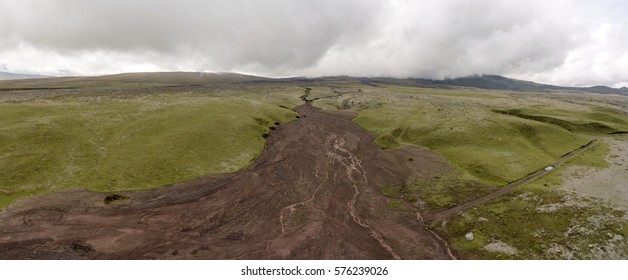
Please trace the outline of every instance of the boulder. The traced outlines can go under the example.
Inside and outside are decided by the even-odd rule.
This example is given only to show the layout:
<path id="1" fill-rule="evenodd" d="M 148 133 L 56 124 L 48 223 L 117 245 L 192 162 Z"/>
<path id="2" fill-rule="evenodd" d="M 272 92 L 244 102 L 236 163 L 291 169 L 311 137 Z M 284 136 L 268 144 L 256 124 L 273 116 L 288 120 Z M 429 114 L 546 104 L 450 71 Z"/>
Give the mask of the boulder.
<path id="1" fill-rule="evenodd" d="M 469 232 L 465 234 L 465 239 L 468 241 L 472 241 L 474 240 L 474 236 L 472 232 Z"/>

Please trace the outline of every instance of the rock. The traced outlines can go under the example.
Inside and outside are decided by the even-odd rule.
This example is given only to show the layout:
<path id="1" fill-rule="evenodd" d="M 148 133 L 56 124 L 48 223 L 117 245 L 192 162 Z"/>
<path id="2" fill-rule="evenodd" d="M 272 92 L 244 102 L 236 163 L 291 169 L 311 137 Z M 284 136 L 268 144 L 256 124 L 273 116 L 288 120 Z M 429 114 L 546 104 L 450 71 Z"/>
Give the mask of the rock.
<path id="1" fill-rule="evenodd" d="M 495 240 L 490 243 L 483 248 L 489 252 L 504 253 L 508 255 L 514 255 L 518 254 L 518 250 L 515 248 L 505 243 L 498 240 Z"/>
<path id="2" fill-rule="evenodd" d="M 465 239 L 468 241 L 472 241 L 474 240 L 474 236 L 472 232 L 469 232 L 465 234 Z"/>

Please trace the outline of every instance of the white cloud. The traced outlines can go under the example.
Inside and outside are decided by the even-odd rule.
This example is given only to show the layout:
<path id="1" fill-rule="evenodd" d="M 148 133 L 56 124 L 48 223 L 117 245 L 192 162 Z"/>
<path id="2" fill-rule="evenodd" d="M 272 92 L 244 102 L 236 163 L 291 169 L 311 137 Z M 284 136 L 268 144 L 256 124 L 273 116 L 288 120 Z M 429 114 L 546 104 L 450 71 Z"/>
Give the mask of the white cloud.
<path id="1" fill-rule="evenodd" d="M 522 1 L 405 0 L 377 1 L 352 0 L 300 1 L 283 0 L 263 1 L 244 0 L 214 1 L 119 0 L 93 1 L 51 0 L 47 1 L 0 0 L 0 66 L 9 71 L 51 74 L 98 74 L 140 71 L 186 70 L 191 71 L 237 71 L 272 76 L 317 75 L 345 75 L 444 78 L 480 73 L 505 75 L 517 78 L 564 85 L 587 85 L 592 84 L 619 85 L 628 82 L 628 4 L 622 1 Z"/>

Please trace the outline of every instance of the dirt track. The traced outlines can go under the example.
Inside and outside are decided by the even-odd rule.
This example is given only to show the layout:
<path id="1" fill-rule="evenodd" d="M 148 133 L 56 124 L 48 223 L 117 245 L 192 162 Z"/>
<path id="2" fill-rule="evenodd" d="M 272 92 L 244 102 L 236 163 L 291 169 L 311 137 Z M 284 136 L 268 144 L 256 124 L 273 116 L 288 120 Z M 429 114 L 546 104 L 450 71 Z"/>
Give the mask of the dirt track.
<path id="1" fill-rule="evenodd" d="M 352 123 L 353 114 L 322 112 L 307 103 L 297 109 L 302 118 L 279 126 L 271 134 L 262 155 L 247 169 L 235 174 L 203 178 L 151 191 L 125 192 L 131 199 L 106 205 L 102 201 L 106 194 L 77 190 L 63 191 L 24 199 L 0 213 L 0 259 L 65 259 L 153 259 L 449 259 L 447 246 L 423 225 L 416 210 L 404 204 L 396 209 L 387 204 L 389 200 L 380 193 L 379 187 L 400 183 L 409 178 L 435 176 L 452 171 L 443 158 L 425 149 L 411 148 L 394 151 L 384 150 L 374 144 L 375 135 L 367 132 Z"/>
<path id="2" fill-rule="evenodd" d="M 435 220 L 444 218 L 449 215 L 462 212 L 479 205 L 494 199 L 511 191 L 515 188 L 548 174 L 552 170 L 546 170 L 542 168 L 516 181 L 510 183 L 504 186 L 497 191 L 484 196 L 465 203 L 430 215 L 428 217 L 428 222 Z M 556 167 L 576 155 L 590 148 L 597 143 L 597 140 L 592 140 L 586 144 L 564 155 L 555 162 L 550 165 Z"/>

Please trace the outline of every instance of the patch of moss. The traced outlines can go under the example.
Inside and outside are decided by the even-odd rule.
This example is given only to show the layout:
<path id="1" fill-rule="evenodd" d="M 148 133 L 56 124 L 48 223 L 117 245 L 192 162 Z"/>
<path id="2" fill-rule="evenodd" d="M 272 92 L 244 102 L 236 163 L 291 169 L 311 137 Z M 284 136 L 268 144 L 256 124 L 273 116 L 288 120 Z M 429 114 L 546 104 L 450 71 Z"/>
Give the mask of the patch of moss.
<path id="1" fill-rule="evenodd" d="M 381 193 L 385 196 L 393 198 L 395 198 L 399 197 L 399 187 L 395 186 L 387 186 L 389 187 L 384 187 L 380 189 Z"/>
<path id="2" fill-rule="evenodd" d="M 400 145 L 396 138 L 394 136 L 390 135 L 384 135 L 377 138 L 376 138 L 375 142 L 382 147 L 387 148 L 398 148 Z"/>
<path id="3" fill-rule="evenodd" d="M 400 202 L 396 200 L 393 200 L 389 202 L 389 205 L 394 208 L 398 208 L 400 204 Z"/>
<path id="4" fill-rule="evenodd" d="M 473 230 L 467 231 L 473 233 L 474 239 L 471 241 L 465 239 L 464 235 L 454 238 L 452 241 L 451 247 L 455 250 L 460 251 L 476 250 L 481 248 L 485 246 L 491 240 L 484 233 L 476 229 L 471 229 Z"/>
<path id="5" fill-rule="evenodd" d="M 489 186 L 483 185 L 477 182 L 466 180 L 448 176 L 443 177 L 425 178 L 416 180 L 413 185 L 406 188 L 407 192 L 414 195 L 427 203 L 428 208 L 432 210 L 447 208 L 464 203 L 492 192 L 496 191 L 498 187 Z"/>

